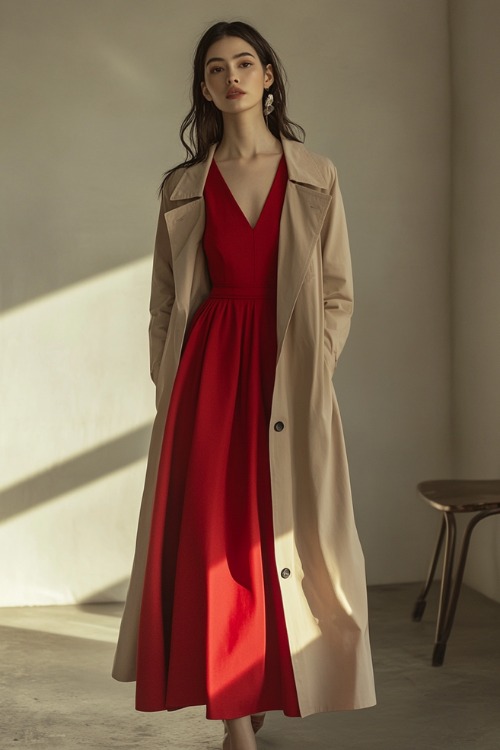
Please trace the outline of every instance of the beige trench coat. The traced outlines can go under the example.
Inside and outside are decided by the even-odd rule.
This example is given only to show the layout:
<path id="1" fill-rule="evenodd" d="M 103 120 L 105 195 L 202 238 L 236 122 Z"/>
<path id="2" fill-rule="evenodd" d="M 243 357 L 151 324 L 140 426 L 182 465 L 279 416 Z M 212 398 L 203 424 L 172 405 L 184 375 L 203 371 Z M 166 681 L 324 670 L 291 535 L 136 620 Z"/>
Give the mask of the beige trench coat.
<path id="1" fill-rule="evenodd" d="M 336 168 L 330 160 L 307 149 L 303 144 L 282 137 L 288 180 L 280 225 L 277 292 L 277 360 L 269 433 L 270 465 L 276 564 L 301 715 L 374 706 L 375 696 L 369 637 L 364 558 L 355 525 L 342 427 L 332 380 L 333 372 L 349 331 L 353 303 L 350 255 L 345 216 Z M 211 283 L 202 246 L 205 217 L 203 187 L 216 146 L 211 146 L 207 161 L 172 173 L 163 189 L 154 254 L 150 312 L 151 377 L 156 385 L 157 413 L 153 427 L 132 573 L 113 666 L 113 678 L 122 681 L 134 681 L 137 633 L 155 487 L 165 421 L 186 330 L 195 311 L 209 294 Z M 283 429 L 274 429 L 277 422 L 285 424 Z"/>

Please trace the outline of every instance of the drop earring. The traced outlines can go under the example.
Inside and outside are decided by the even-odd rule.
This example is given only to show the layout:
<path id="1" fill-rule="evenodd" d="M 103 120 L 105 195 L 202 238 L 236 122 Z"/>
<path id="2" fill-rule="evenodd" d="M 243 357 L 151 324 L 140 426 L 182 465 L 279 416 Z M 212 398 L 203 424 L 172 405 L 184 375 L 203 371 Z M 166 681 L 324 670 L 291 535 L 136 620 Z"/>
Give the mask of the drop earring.
<path id="1" fill-rule="evenodd" d="M 268 116 L 274 109 L 274 107 L 272 103 L 274 99 L 273 95 L 269 93 L 268 94 L 265 100 L 264 105 L 263 111 L 266 121 L 266 127 L 268 124 Z"/>

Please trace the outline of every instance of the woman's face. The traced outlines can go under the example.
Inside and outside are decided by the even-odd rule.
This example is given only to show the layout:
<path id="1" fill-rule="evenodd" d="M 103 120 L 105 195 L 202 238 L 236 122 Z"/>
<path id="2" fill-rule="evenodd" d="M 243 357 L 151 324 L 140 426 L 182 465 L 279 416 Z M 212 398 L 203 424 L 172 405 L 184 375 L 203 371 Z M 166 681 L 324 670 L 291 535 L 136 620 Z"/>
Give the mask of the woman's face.
<path id="1" fill-rule="evenodd" d="M 213 102 L 216 107 L 224 113 L 235 114 L 256 107 L 262 112 L 262 100 L 264 88 L 268 88 L 273 81 L 272 66 L 269 64 L 264 68 L 260 61 L 256 51 L 248 42 L 238 37 L 229 36 L 221 39 L 211 45 L 207 52 L 204 69 L 204 80 L 201 85 L 203 94 L 206 99 Z"/>

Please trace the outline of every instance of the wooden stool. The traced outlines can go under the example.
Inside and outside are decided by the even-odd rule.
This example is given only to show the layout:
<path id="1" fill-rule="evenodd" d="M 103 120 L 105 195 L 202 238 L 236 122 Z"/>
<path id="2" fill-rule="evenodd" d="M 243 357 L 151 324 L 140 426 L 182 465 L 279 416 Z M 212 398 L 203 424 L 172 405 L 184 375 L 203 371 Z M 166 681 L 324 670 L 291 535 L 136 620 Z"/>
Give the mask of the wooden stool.
<path id="1" fill-rule="evenodd" d="M 433 480 L 419 483 L 416 488 L 420 496 L 432 507 L 442 512 L 443 517 L 435 551 L 432 558 L 426 582 L 414 606 L 412 617 L 413 621 L 420 621 L 424 613 L 427 595 L 432 584 L 444 539 L 446 538 L 435 642 L 432 660 L 432 666 L 439 666 L 443 664 L 447 643 L 452 627 L 459 597 L 471 535 L 478 522 L 487 517 L 500 513 L 500 480 Z M 454 573 L 454 562 L 456 538 L 456 521 L 454 516 L 458 513 L 475 513 L 467 525 L 463 536 L 461 549 L 455 574 Z"/>

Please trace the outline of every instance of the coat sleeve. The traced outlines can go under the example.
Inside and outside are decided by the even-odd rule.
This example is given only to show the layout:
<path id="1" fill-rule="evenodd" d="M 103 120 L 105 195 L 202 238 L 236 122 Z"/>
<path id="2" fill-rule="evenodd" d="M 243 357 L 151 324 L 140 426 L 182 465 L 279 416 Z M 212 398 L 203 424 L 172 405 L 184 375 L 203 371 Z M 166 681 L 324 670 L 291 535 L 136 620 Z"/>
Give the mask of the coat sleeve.
<path id="1" fill-rule="evenodd" d="M 165 194 L 165 188 L 162 188 L 161 198 L 154 249 L 150 301 L 149 343 L 150 347 L 150 372 L 152 380 L 156 384 L 161 360 L 163 352 L 175 296 L 175 290 L 173 273 L 171 248 L 164 214 L 168 209 Z"/>
<path id="2" fill-rule="evenodd" d="M 353 306 L 353 287 L 350 251 L 345 211 L 336 168 L 328 159 L 332 174 L 333 183 L 329 193 L 332 197 L 325 219 L 322 230 L 323 295 L 324 303 L 324 347 L 325 355 L 330 365 L 330 371 L 333 373 L 349 332 Z"/>

